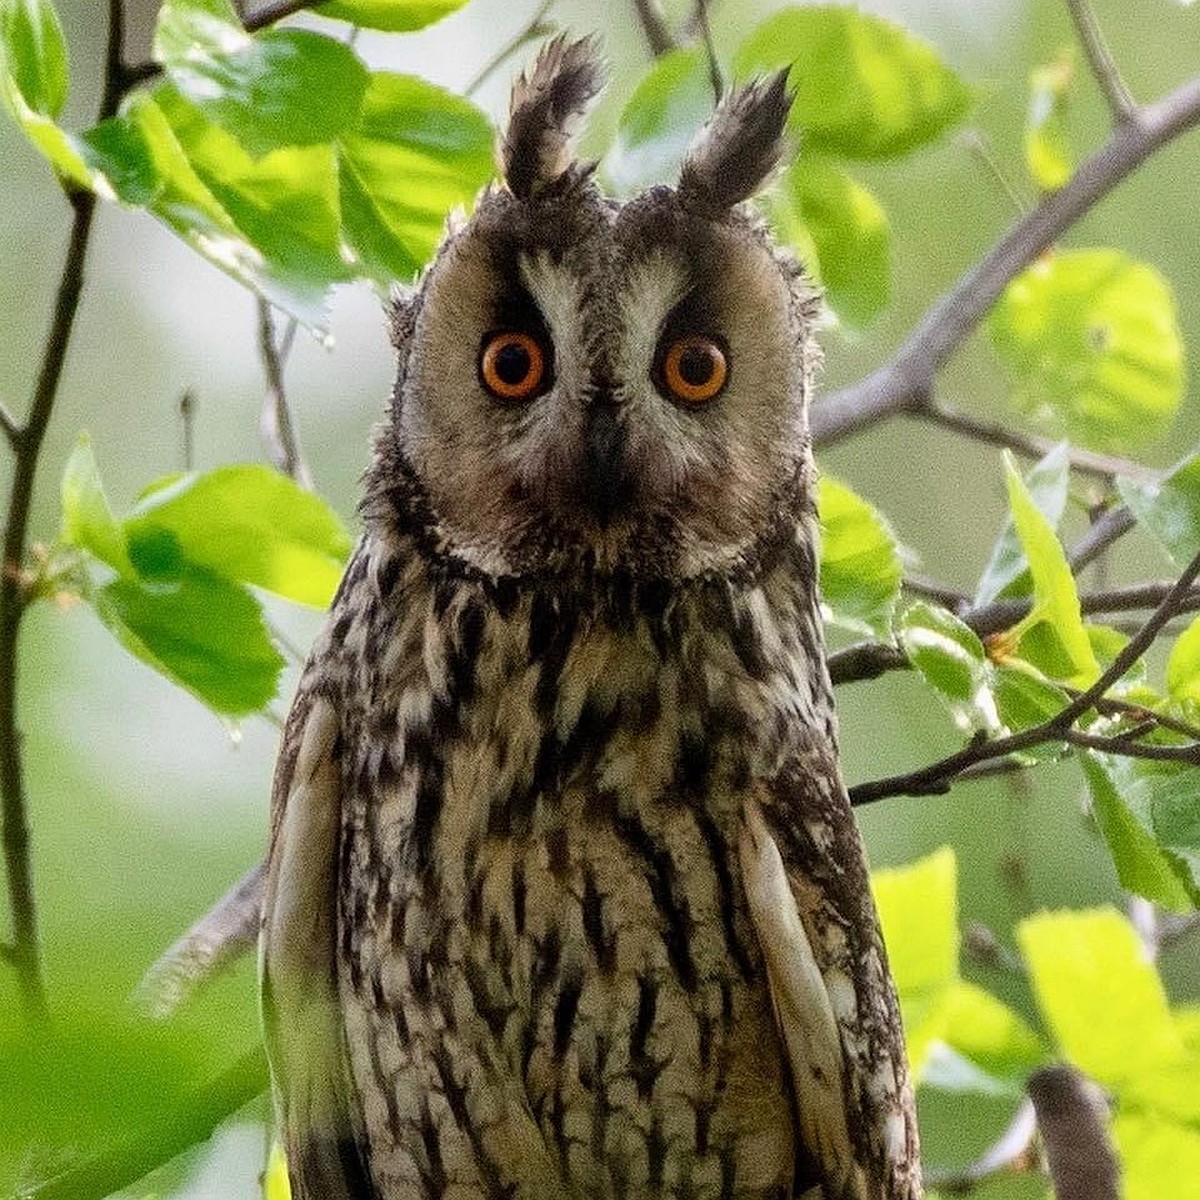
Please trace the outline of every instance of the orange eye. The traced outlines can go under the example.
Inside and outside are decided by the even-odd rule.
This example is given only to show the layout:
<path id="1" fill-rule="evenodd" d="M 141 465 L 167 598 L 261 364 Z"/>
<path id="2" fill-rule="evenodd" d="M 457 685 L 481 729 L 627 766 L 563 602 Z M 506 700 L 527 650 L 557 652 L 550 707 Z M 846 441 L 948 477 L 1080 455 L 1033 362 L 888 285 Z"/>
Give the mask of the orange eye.
<path id="1" fill-rule="evenodd" d="M 485 340 L 480 360 L 480 373 L 483 384 L 492 395 L 500 399 L 513 401 L 530 399 L 541 390 L 546 374 L 546 358 L 540 343 L 530 335 L 520 332 L 500 332 L 488 336 Z"/>
<path id="2" fill-rule="evenodd" d="M 662 361 L 662 376 L 668 390 L 674 398 L 687 404 L 702 404 L 712 399 L 720 393 L 727 381 L 728 367 L 725 351 L 714 339 L 699 335 L 690 335 L 678 339 L 670 344 Z"/>

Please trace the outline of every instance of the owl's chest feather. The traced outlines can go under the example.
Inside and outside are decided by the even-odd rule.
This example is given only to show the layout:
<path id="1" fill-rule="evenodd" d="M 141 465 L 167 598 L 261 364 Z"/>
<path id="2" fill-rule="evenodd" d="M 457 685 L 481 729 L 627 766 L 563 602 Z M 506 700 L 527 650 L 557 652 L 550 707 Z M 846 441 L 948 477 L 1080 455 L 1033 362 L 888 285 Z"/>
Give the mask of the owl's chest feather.
<path id="1" fill-rule="evenodd" d="M 765 591 L 748 599 L 722 588 L 714 595 L 598 609 L 583 597 L 531 595 L 496 605 L 465 585 L 442 593 L 411 588 L 401 615 L 353 668 L 369 702 L 345 714 L 341 963 L 348 1030 L 378 1177 L 423 1196 L 431 1146 L 450 1176 L 489 1195 L 480 1180 L 530 1179 L 543 1158 L 547 1177 L 611 1196 L 660 1187 L 699 1196 L 767 1196 L 790 1183 L 792 1169 L 790 1098 L 735 853 L 741 800 L 756 778 L 777 768 L 786 725 L 825 720 L 804 658 L 805 630 L 778 618 Z"/>

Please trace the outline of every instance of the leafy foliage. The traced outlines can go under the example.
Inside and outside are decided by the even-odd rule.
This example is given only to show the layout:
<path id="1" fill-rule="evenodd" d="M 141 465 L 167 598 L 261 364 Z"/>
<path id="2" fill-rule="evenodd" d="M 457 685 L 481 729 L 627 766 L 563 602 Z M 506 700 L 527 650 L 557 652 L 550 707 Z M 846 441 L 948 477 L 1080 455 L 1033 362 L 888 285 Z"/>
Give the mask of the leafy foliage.
<path id="1" fill-rule="evenodd" d="M 382 287 L 413 277 L 429 259 L 450 209 L 468 203 L 492 175 L 492 127 L 473 103 L 417 77 L 371 70 L 346 38 L 344 23 L 396 33 L 421 28 L 460 8 L 465 0 L 329 0 L 315 9 L 326 24 L 248 33 L 229 0 L 167 0 L 158 14 L 153 67 L 111 118 L 81 132 L 60 125 L 69 85 L 67 44 L 51 0 L 0 0 L 0 99 L 64 186 L 150 213 L 210 262 L 302 321 L 323 329 L 329 289 L 358 279 Z M 1200 808 L 1195 729 L 1200 710 L 1200 620 L 1175 636 L 1164 665 L 1152 658 L 1117 681 L 1067 728 L 1054 721 L 1121 651 L 1124 635 L 1085 622 L 1076 573 L 1060 540 L 1074 492 L 1071 444 L 1059 443 L 1023 476 L 1009 457 L 1002 464 L 1009 513 L 969 601 L 911 600 L 901 588 L 906 562 L 886 516 L 829 474 L 820 481 L 821 583 L 828 624 L 902 656 L 968 746 L 984 747 L 1030 729 L 1047 735 L 1005 758 L 1007 767 L 1070 756 L 1080 764 L 1094 821 L 1121 887 L 1178 913 L 1200 904 Z M 877 872 L 873 882 L 905 1016 L 915 1074 L 923 1087 L 1012 1099 L 1034 1067 L 1065 1056 L 1113 1092 L 1127 1196 L 1176 1196 L 1200 1175 L 1200 1011 L 1172 1007 L 1130 924 L 1113 910 L 1035 914 L 1016 928 L 1030 990 L 1025 1015 L 972 981 L 959 957 L 956 859 L 946 849 L 907 867 Z M 29 598 L 80 598 L 130 652 L 218 713 L 237 719 L 262 711 L 274 696 L 282 664 L 256 591 L 319 608 L 330 600 L 351 541 L 326 504 L 265 467 L 243 464 L 154 481 L 122 517 L 113 514 L 86 436 L 65 464 L 59 540 L 29 566 Z M 933 49 L 896 24 L 842 5 L 794 5 L 777 12 L 727 48 L 736 79 L 792 64 L 791 132 L 801 150 L 762 202 L 767 216 L 824 287 L 829 307 L 844 324 L 864 327 L 891 303 L 891 231 L 885 207 L 853 173 L 921 151 L 959 125 L 974 94 Z M 1184 350 L 1170 283 L 1117 248 L 1053 248 L 1009 285 L 987 320 L 993 347 L 1012 381 L 1013 408 L 1085 448 L 1128 454 L 1165 437 L 1185 396 Z M 0 1103 L 0 1148 L 11 1158 L 18 1140 L 73 1141 L 77 1121 L 96 1137 L 114 1137 L 197 1066 L 188 1046 L 88 1009 L 32 1054 L 11 1052 L 17 1034 L 0 1033 L 16 1069 Z M 670 178 L 713 103 L 706 49 L 684 43 L 651 62 L 624 105 L 604 171 L 625 191 Z M 1066 51 L 1033 73 L 1023 147 L 1028 174 L 1044 193 L 1068 186 L 1076 166 L 1066 119 L 1077 67 Z M 1200 455 L 1154 482 L 1119 480 L 1119 496 L 1180 569 L 1200 553 Z M 980 611 L 1027 603 L 1027 614 L 977 633 Z M 269 1196 L 287 1195 L 278 1155 L 265 1176 Z M 1107 480 L 1086 497 L 1116 500 Z"/>

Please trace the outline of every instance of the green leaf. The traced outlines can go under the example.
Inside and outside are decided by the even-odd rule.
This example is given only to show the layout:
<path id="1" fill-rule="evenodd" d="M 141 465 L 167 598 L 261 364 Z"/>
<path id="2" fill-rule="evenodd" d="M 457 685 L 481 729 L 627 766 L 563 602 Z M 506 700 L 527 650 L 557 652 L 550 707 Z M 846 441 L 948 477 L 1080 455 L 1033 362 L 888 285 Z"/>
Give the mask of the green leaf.
<path id="1" fill-rule="evenodd" d="M 613 149 L 606 163 L 607 172 L 616 187 L 630 192 L 677 175 L 685 153 L 695 135 L 712 111 L 713 103 L 706 56 L 701 46 L 672 50 L 656 58 L 635 89 L 620 115 Z"/>
<path id="2" fill-rule="evenodd" d="M 1137 933 L 1127 919 L 1112 908 L 1083 911 L 1038 913 L 1018 926 L 1018 939 L 1040 1007 L 1062 1050 L 1076 1064 L 1102 1084 L 1117 1085 L 1142 1072 L 1170 1065 L 1183 1055 L 1183 1042 L 1171 1016 L 1162 983 L 1152 964 L 1147 961 Z M 1129 1040 L 1136 1034 L 1136 1052 Z"/>
<path id="3" fill-rule="evenodd" d="M 1067 693 L 1047 679 L 1033 666 L 1018 659 L 1011 659 L 1003 663 L 993 665 L 991 684 L 1001 718 L 1007 728 L 1015 732 L 1043 723 L 1058 713 L 1070 701 Z"/>
<path id="4" fill-rule="evenodd" d="M 984 729 L 996 732 L 1000 723 L 990 685 L 990 668 L 981 641 L 972 630 L 947 610 L 919 602 L 905 612 L 901 622 L 900 639 L 910 663 L 935 690 L 950 709 L 960 727 L 966 730 Z"/>
<path id="5" fill-rule="evenodd" d="M 1031 613 L 1020 624 L 1022 654 L 1050 677 L 1075 686 L 1087 687 L 1098 678 L 1100 671 L 1083 623 L 1075 583 L 1061 545 L 1051 525 L 1037 507 L 1017 470 L 1011 455 L 1006 451 L 1004 456 L 1009 503 L 1015 527 L 1029 564 L 1034 586 L 1034 604 Z"/>
<path id="6" fill-rule="evenodd" d="M 745 41 L 735 57 L 735 72 L 742 78 L 785 66 L 791 67 L 790 83 L 796 94 L 788 122 L 806 148 L 852 158 L 882 158 L 901 155 L 940 136 L 964 116 L 971 102 L 971 93 L 932 48 L 895 23 L 845 7 L 810 5 L 787 8 L 764 21 Z"/>
<path id="7" fill-rule="evenodd" d="M 890 299 L 890 232 L 885 211 L 871 192 L 855 180 L 813 155 L 798 159 L 786 173 L 771 205 L 778 233 L 802 254 L 810 244 L 818 257 L 816 264 L 809 263 L 825 288 L 829 304 L 842 319 L 855 326 L 866 325 L 880 313 Z"/>
<path id="8" fill-rule="evenodd" d="M 274 697 L 283 660 L 271 642 L 259 605 L 241 586 L 208 573 L 193 571 L 170 583 L 146 584 L 120 579 L 96 590 L 88 597 L 103 622 L 130 652 L 219 712 L 236 717 L 258 711 Z"/>
<path id="9" fill-rule="evenodd" d="M 61 483 L 62 525 L 61 535 L 63 542 L 86 550 L 126 579 L 136 577 L 136 572 L 130 559 L 124 533 L 113 515 L 105 495 L 88 434 L 82 433 L 64 469 Z"/>
<path id="10" fill-rule="evenodd" d="M 1118 481 L 1119 492 L 1139 522 L 1165 547 L 1178 566 L 1182 568 L 1200 553 L 1200 455 L 1193 457 L 1160 482 L 1140 484 L 1127 480 Z"/>
<path id="11" fill-rule="evenodd" d="M 467 101 L 423 81 L 407 76 L 375 73 L 364 97 L 360 123 L 340 141 L 339 165 L 343 230 L 359 257 L 364 272 L 386 283 L 411 277 L 423 266 L 441 236 L 445 217 L 453 206 L 468 203 L 492 174 L 492 129 L 483 114 Z"/>
<path id="12" fill-rule="evenodd" d="M 59 116 L 66 99 L 68 84 L 68 67 L 65 41 L 55 8 L 48 0 L 0 0 L 0 54 L 4 71 L 30 111 L 53 120 Z"/>
<path id="13" fill-rule="evenodd" d="M 1123 887 L 1172 910 L 1185 911 L 1194 907 L 1185 882 L 1191 882 L 1195 896 L 1195 881 L 1188 881 L 1186 868 L 1173 861 L 1156 839 L 1154 812 L 1154 782 L 1162 777 L 1162 772 L 1154 770 L 1154 764 L 1087 752 L 1080 758 L 1091 796 L 1093 812 L 1107 843 Z"/>
<path id="14" fill-rule="evenodd" d="M 1200 1200 L 1200 1131 L 1171 1120 L 1135 1112 L 1120 1111 L 1113 1120 L 1112 1131 L 1122 1165 L 1121 1200 Z"/>
<path id="15" fill-rule="evenodd" d="M 149 493 L 123 523 L 133 562 L 146 579 L 175 579 L 199 567 L 232 581 L 252 584 L 301 603 L 322 607 L 328 604 L 338 584 L 351 543 L 338 518 L 320 498 L 299 488 L 292 480 L 265 466 L 245 464 L 221 468 L 202 475 L 190 474 Z"/>
<path id="16" fill-rule="evenodd" d="M 1066 47 L 1051 61 L 1034 69 L 1030 81 L 1030 100 L 1024 140 L 1026 165 L 1036 184 L 1044 191 L 1053 191 L 1063 186 L 1073 174 L 1074 158 L 1065 120 L 1069 92 L 1075 76 L 1075 57 L 1073 47 Z"/>
<path id="17" fill-rule="evenodd" d="M 826 618 L 853 631 L 884 636 L 888 634 L 900 587 L 901 569 L 896 541 L 884 518 L 868 503 L 846 486 L 828 475 L 823 475 L 818 484 L 818 511 L 821 527 L 820 587 Z"/>
<path id="18" fill-rule="evenodd" d="M 326 17 L 343 20 L 362 27 L 393 32 L 405 32 L 420 29 L 463 7 L 467 0 L 329 0 L 329 2 L 318 6 L 316 11 Z"/>
<path id="19" fill-rule="evenodd" d="M 1177 638 L 1168 658 L 1166 673 L 1166 684 L 1171 698 L 1177 701 L 1200 705 L 1200 618 L 1196 618 Z"/>
<path id="20" fill-rule="evenodd" d="M 1127 450 L 1158 440 L 1170 429 L 1183 395 L 1185 379 L 1182 342 L 1171 287 L 1157 271 L 1111 248 L 1048 253 L 1009 284 L 987 320 L 993 344 L 1014 382 L 1013 404 L 1039 421 L 1064 431 L 1072 441 L 1103 450 Z"/>
<path id="21" fill-rule="evenodd" d="M 160 11 L 153 52 L 179 91 L 235 137 L 254 155 L 284 146 L 326 144 L 355 121 L 370 75 L 353 50 L 341 42 L 308 30 L 270 30 L 251 36 L 244 31 L 231 5 L 215 0 L 167 0 Z"/>
<path id="22" fill-rule="evenodd" d="M 945 847 L 924 859 L 901 868 L 882 869 L 873 872 L 871 881 L 891 968 L 900 998 L 913 1073 L 918 1079 L 935 1040 L 942 1037 L 950 1009 L 951 991 L 958 979 L 957 872 L 953 850 Z"/>
<path id="23" fill-rule="evenodd" d="M 1009 1091 L 1022 1086 L 1029 1072 L 1047 1059 L 1048 1053 L 1041 1040 L 1018 1014 L 994 996 L 971 983 L 960 981 L 953 986 L 942 1039 L 948 1047 L 991 1079 L 1008 1085 Z"/>
<path id="24" fill-rule="evenodd" d="M 975 606 L 983 606 L 1003 596 L 1026 595 L 1032 590 L 1027 561 L 1011 515 L 1006 517 L 1004 527 L 994 546 L 988 563 L 979 582 L 974 600 Z M 1053 529 L 1057 529 L 1065 511 L 1070 476 L 1068 444 L 1059 443 L 1031 468 L 1024 478 L 1025 485 L 1035 505 Z"/>
<path id="25" fill-rule="evenodd" d="M 249 244 L 261 253 L 262 261 L 256 272 L 260 289 L 306 311 L 319 307 L 329 286 L 353 277 L 341 251 L 337 168 L 332 145 L 285 147 L 253 159 L 230 134 L 206 119 L 202 112 L 168 85 L 155 90 L 153 97 L 167 119 L 190 166 Z"/>

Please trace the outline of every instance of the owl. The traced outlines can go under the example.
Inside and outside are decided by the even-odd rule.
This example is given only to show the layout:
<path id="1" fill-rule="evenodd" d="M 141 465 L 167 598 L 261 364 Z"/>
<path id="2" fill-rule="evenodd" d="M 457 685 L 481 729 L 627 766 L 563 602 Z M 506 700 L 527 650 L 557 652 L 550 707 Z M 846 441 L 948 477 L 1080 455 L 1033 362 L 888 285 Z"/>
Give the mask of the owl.
<path id="1" fill-rule="evenodd" d="M 362 536 L 298 688 L 277 770 L 261 942 L 261 999 L 276 1104 L 295 1200 L 611 1200 L 657 1196 L 694 1200 L 907 1200 L 921 1196 L 916 1129 L 897 1007 L 844 784 L 817 600 L 817 536 L 807 412 L 814 372 L 816 293 L 744 203 L 779 164 L 790 97 L 783 73 L 730 94 L 691 147 L 677 181 L 620 204 L 600 194 L 590 165 L 571 159 L 569 130 L 601 84 L 593 46 L 556 39 L 514 88 L 497 184 L 450 230 L 419 286 L 393 306 L 399 374 L 366 478 Z"/>

